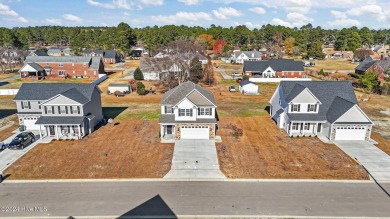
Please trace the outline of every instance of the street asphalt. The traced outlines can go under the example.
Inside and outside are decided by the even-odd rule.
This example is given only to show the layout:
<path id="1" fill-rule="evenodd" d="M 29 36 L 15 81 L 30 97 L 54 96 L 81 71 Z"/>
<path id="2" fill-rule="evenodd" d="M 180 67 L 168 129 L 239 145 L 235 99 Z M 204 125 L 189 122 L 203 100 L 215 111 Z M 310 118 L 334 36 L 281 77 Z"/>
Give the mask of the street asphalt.
<path id="1" fill-rule="evenodd" d="M 289 218 L 304 217 L 318 218 L 323 217 L 390 217 L 390 197 L 381 190 L 375 183 L 369 182 L 282 182 L 278 181 L 268 182 L 178 182 L 171 181 L 139 182 L 104 182 L 30 183 L 0 183 L 0 217 L 20 217 L 27 216 L 39 218 L 59 216 L 65 218 L 69 216 L 77 217 L 132 218 L 148 218 L 223 217 L 271 217 L 276 216 Z M 388 189 L 390 184 L 384 184 Z"/>

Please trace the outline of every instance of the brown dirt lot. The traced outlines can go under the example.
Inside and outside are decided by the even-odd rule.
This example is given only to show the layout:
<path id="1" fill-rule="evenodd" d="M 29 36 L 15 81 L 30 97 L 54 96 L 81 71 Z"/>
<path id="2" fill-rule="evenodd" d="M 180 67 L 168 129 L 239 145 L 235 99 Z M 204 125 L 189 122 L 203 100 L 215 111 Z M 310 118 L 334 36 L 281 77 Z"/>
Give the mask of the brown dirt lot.
<path id="1" fill-rule="evenodd" d="M 318 138 L 289 138 L 286 133 L 276 127 L 269 117 L 265 116 L 259 117 L 243 117 L 229 118 L 221 117 L 219 124 L 221 129 L 217 135 L 221 135 L 223 143 L 217 143 L 217 148 L 221 170 L 230 178 L 288 178 L 311 179 L 368 179 L 367 173 L 348 156 L 335 145 L 322 143 Z M 240 136 L 240 128 L 242 131 L 242 136 Z"/>
<path id="2" fill-rule="evenodd" d="M 372 136 L 372 139 L 376 141 L 377 142 L 379 143 L 376 146 L 389 155 L 390 155 L 390 141 L 387 139 L 383 137 L 376 133 L 372 133 L 371 138 Z"/>
<path id="3" fill-rule="evenodd" d="M 62 179 L 91 178 L 162 178 L 170 169 L 173 151 L 173 144 L 161 144 L 158 137 L 159 127 L 155 121 L 129 120 L 121 122 L 117 125 L 110 124 L 102 127 L 81 141 L 55 141 L 49 144 L 39 144 L 28 153 L 3 172 L 11 174 L 9 179 Z"/>

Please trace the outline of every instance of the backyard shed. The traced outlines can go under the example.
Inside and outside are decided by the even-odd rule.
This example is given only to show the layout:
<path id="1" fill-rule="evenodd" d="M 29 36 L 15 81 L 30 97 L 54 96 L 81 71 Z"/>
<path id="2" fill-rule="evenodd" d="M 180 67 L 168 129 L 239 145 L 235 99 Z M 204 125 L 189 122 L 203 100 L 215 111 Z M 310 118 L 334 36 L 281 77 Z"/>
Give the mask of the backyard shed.
<path id="1" fill-rule="evenodd" d="M 239 90 L 242 94 L 247 95 L 259 95 L 259 89 L 258 85 L 253 82 L 249 81 L 250 80 L 246 80 L 239 83 Z"/>
<path id="2" fill-rule="evenodd" d="M 131 93 L 130 85 L 128 84 L 109 84 L 108 89 L 108 93 L 111 94 L 117 92 L 115 91 L 119 91 L 123 93 Z"/>

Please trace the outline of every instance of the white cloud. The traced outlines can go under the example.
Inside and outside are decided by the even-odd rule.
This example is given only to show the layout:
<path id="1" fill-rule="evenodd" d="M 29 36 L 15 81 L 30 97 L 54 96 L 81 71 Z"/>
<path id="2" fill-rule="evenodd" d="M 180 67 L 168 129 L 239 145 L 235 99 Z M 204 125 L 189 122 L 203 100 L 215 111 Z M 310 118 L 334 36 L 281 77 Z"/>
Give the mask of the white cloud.
<path id="1" fill-rule="evenodd" d="M 66 14 L 62 16 L 64 17 L 63 18 L 66 20 L 78 23 L 81 23 L 83 20 L 81 18 L 71 14 Z"/>
<path id="2" fill-rule="evenodd" d="M 164 4 L 164 0 L 141 0 L 141 3 L 148 5 L 162 5 Z"/>
<path id="3" fill-rule="evenodd" d="M 264 8 L 258 7 L 253 7 L 255 8 L 251 8 L 248 10 L 261 15 L 266 13 L 266 10 Z"/>
<path id="4" fill-rule="evenodd" d="M 126 12 L 124 12 L 123 15 L 126 16 L 130 16 L 130 13 Z"/>
<path id="5" fill-rule="evenodd" d="M 48 18 L 44 20 L 46 21 L 46 22 L 50 24 L 58 25 L 62 25 L 62 19 Z"/>
<path id="6" fill-rule="evenodd" d="M 329 25 L 333 27 L 346 27 L 357 26 L 361 26 L 361 23 L 357 20 L 346 18 L 348 19 L 337 19 L 333 21 L 328 22 Z"/>
<path id="7" fill-rule="evenodd" d="M 265 0 L 260 3 L 261 4 L 270 8 L 278 8 L 283 9 L 288 12 L 297 12 L 305 14 L 309 12 L 310 12 L 311 9 L 313 5 L 313 1 L 311 0 L 277 0 L 279 1 L 271 0 Z"/>
<path id="8" fill-rule="evenodd" d="M 279 18 L 275 18 L 273 19 L 272 19 L 271 23 L 275 25 L 279 25 L 287 27 L 291 27 L 291 23 L 288 22 L 280 19 Z"/>
<path id="9" fill-rule="evenodd" d="M 104 3 L 93 0 L 87 0 L 87 3 L 94 6 L 101 7 L 109 9 L 123 9 L 130 10 L 131 8 L 131 4 L 126 0 L 112 0 L 112 2 L 110 3 Z"/>
<path id="10" fill-rule="evenodd" d="M 213 15 L 219 19 L 225 20 L 229 18 L 230 17 L 237 17 L 242 15 L 242 13 L 235 9 L 230 7 L 222 7 L 215 10 L 213 10 Z"/>
<path id="11" fill-rule="evenodd" d="M 296 12 L 291 12 L 293 13 L 288 13 L 286 16 L 286 20 L 283 20 L 279 18 L 274 18 L 272 21 L 273 24 L 278 25 L 289 27 L 300 27 L 307 24 L 308 23 L 310 23 L 314 21 L 313 19 L 308 17 L 303 14 Z"/>
<path id="12" fill-rule="evenodd" d="M 27 21 L 24 17 L 19 16 L 19 14 L 13 10 L 8 6 L 0 3 L 0 15 L 4 15 L 8 16 L 7 19 L 22 23 L 28 23 L 28 19 Z"/>
<path id="13" fill-rule="evenodd" d="M 155 21 L 166 23 L 173 24 L 181 22 L 196 22 L 202 20 L 210 21 L 212 18 L 210 14 L 203 12 L 178 12 L 174 15 L 164 16 L 161 15 L 159 16 L 152 16 L 152 19 Z"/>
<path id="14" fill-rule="evenodd" d="M 199 0 L 178 0 L 178 2 L 184 3 L 186 5 L 195 5 L 199 4 Z"/>
<path id="15" fill-rule="evenodd" d="M 339 11 L 332 10 L 330 11 L 333 16 L 337 19 L 347 19 L 347 17 L 346 13 Z"/>

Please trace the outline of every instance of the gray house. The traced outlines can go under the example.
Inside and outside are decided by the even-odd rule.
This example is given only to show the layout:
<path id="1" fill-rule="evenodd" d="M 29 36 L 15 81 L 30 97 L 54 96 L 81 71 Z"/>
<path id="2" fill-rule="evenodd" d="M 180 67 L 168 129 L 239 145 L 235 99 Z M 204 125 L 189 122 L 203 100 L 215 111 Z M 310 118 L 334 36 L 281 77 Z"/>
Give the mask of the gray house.
<path id="1" fill-rule="evenodd" d="M 370 140 L 371 131 L 374 124 L 359 106 L 351 83 L 352 82 L 346 81 L 282 81 L 277 88 L 270 101 L 271 106 L 270 110 L 270 114 L 272 118 L 280 128 L 285 130 L 289 136 L 314 136 L 321 135 L 326 137 L 331 140 Z"/>
<path id="2" fill-rule="evenodd" d="M 39 130 L 41 137 L 52 137 L 58 139 L 80 139 L 94 131 L 95 126 L 103 120 L 101 101 L 101 91 L 95 84 L 61 84 L 55 83 L 51 84 L 47 83 L 43 84 L 39 83 L 24 83 L 15 97 L 14 100 L 17 106 L 18 116 L 20 125 L 24 125 L 27 130 Z"/>
<path id="3" fill-rule="evenodd" d="M 161 113 L 159 122 L 160 126 L 160 133 L 162 142 L 186 139 L 215 139 L 216 135 L 218 117 L 216 108 L 217 108 L 216 102 L 213 93 L 197 85 L 192 82 L 188 81 L 165 93 L 160 103 L 161 109 Z"/>

